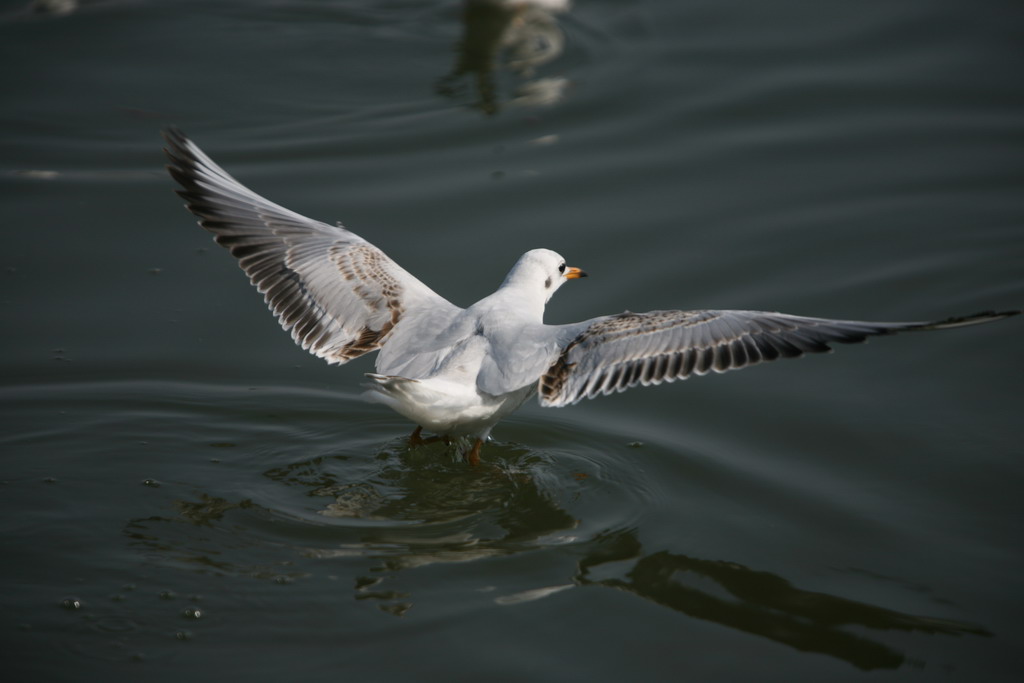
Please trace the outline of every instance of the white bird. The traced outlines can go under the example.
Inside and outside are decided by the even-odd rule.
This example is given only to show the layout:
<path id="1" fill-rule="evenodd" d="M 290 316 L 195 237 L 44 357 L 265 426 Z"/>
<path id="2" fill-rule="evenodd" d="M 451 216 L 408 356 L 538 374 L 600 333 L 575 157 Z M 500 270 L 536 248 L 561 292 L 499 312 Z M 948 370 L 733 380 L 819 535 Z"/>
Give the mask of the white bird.
<path id="1" fill-rule="evenodd" d="M 736 369 L 775 359 L 831 350 L 828 343 L 858 343 L 870 336 L 973 325 L 1009 317 L 1021 311 L 987 312 L 932 322 L 885 323 L 823 319 L 770 312 L 718 310 L 627 312 L 559 326 L 543 323 L 544 305 L 567 280 L 586 276 L 551 249 L 529 250 L 517 261 L 497 291 L 463 310 L 441 297 L 373 245 L 348 230 L 304 217 L 253 193 L 216 164 L 179 130 L 169 129 L 164 133 L 170 173 L 184 189 L 177 192 L 205 229 L 236 258 L 284 328 L 302 348 L 336 365 L 376 350 L 378 354 L 368 397 L 387 405 L 417 425 L 410 439 L 419 444 L 423 428 L 444 438 L 471 437 L 474 443 L 466 455 L 471 464 L 478 464 L 480 450 L 495 424 L 536 394 L 542 407 L 560 407 L 630 388 Z"/>

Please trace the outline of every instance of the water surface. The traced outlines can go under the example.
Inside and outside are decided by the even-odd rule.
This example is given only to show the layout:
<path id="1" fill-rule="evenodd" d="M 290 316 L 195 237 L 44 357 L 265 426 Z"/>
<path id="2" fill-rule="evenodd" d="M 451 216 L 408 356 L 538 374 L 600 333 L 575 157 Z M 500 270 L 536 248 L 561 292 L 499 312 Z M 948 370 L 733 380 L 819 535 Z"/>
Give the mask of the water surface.
<path id="1" fill-rule="evenodd" d="M 772 310 L 840 318 L 912 320 L 1018 307 L 1024 302 L 1022 16 L 1008 3 L 896 1 L 873 7 L 834 2 L 577 2 L 568 13 L 511 16 L 452 3 L 80 1 L 69 14 L 29 12 L 27 4 L 7 4 L 0 15 L 4 132 L 0 138 L 0 225 L 4 226 L 2 376 L 4 654 L 10 670 L 51 680 L 176 679 L 186 675 L 315 680 L 864 680 L 1017 680 L 1022 623 L 1020 318 L 971 329 L 887 338 L 817 357 L 622 394 L 558 411 L 529 406 L 497 427 L 477 469 L 441 445 L 410 449 L 403 419 L 358 397 L 368 359 L 331 368 L 293 346 L 229 257 L 192 222 L 162 168 L 159 128 L 176 123 L 243 182 L 293 210 L 356 230 L 459 306 L 489 294 L 523 250 L 548 246 L 592 275 L 559 290 L 546 319 L 558 323 L 624 310 L 715 307 Z"/>

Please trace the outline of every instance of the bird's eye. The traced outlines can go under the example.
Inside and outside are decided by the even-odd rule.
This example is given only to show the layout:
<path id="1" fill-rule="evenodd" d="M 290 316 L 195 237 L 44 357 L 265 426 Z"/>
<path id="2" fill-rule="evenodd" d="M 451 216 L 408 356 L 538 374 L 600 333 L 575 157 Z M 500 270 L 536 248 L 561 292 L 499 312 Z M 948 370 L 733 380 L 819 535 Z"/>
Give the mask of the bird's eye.
<path id="1" fill-rule="evenodd" d="M 566 265 L 565 263 L 561 263 L 558 268 L 558 269 L 560 273 L 564 273 L 565 269 L 566 269 Z"/>

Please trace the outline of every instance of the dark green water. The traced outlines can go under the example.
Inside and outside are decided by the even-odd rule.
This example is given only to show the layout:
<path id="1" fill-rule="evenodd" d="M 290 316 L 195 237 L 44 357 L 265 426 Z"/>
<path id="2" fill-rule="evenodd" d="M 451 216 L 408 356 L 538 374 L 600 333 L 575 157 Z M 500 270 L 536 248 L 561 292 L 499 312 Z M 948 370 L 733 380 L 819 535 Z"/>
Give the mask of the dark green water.
<path id="1" fill-rule="evenodd" d="M 1024 520 L 1020 318 L 981 327 L 883 339 L 828 355 L 632 392 L 556 411 L 529 406 L 496 428 L 480 468 L 469 468 L 439 446 L 409 450 L 402 418 L 358 399 L 368 358 L 334 369 L 294 347 L 232 261 L 184 211 L 163 168 L 159 128 L 176 123 L 243 182 L 289 208 L 360 232 L 451 301 L 465 306 L 491 291 L 523 250 L 549 246 L 592 275 L 559 291 L 546 319 L 560 323 L 628 309 L 738 307 L 842 318 L 913 320 L 1024 306 L 1024 14 L 1015 2 L 578 1 L 566 15 L 505 17 L 429 2 L 83 0 L 75 12 L 56 17 L 8 1 L 0 10 L 0 227 L 3 231 L 0 417 L 3 663 L 20 680 L 314 680 L 1017 681 L 1024 662 Z M 493 41 L 512 27 L 532 49 L 496 52 Z"/>

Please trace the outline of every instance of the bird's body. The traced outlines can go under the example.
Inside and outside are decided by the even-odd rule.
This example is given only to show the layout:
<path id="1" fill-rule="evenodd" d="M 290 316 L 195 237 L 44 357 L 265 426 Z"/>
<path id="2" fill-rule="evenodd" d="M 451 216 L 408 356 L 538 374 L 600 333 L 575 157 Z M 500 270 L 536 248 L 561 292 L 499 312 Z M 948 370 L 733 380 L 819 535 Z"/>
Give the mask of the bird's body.
<path id="1" fill-rule="evenodd" d="M 1006 318 L 1020 311 L 988 312 L 935 322 L 889 323 L 834 320 L 754 311 L 659 311 L 610 315 L 564 326 L 543 323 L 544 307 L 562 283 L 586 275 L 549 249 L 529 250 L 517 261 L 497 291 L 463 310 L 441 297 L 367 241 L 344 228 L 309 219 L 270 202 L 237 182 L 178 130 L 166 131 L 171 175 L 185 188 L 178 192 L 217 242 L 231 251 L 281 323 L 301 347 L 331 363 L 342 363 L 377 350 L 376 372 L 368 374 L 368 398 L 387 405 L 417 425 L 415 439 L 423 428 L 443 436 L 475 439 L 469 458 L 473 463 L 494 425 L 535 395 L 543 406 L 557 407 L 634 387 L 745 367 L 768 360 L 830 350 L 830 342 L 850 343 L 897 332 L 957 327 Z"/>
<path id="2" fill-rule="evenodd" d="M 559 254 L 542 248 L 525 253 L 498 290 L 466 309 L 453 312 L 446 307 L 430 308 L 397 323 L 390 339 L 381 349 L 376 362 L 377 373 L 367 376 L 371 379 L 369 399 L 384 403 L 426 430 L 447 435 L 485 439 L 493 426 L 535 394 L 539 373 L 552 364 L 558 353 L 559 328 L 543 325 L 543 309 L 552 292 L 575 270 L 566 268 Z M 541 289 L 532 285 L 536 282 L 551 282 Z M 521 340 L 534 340 L 533 344 L 521 344 Z"/>

